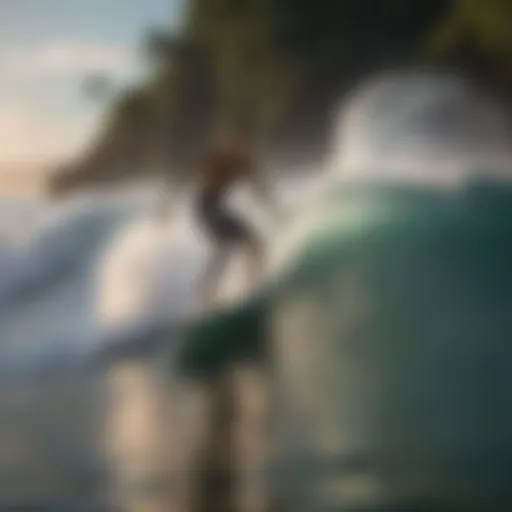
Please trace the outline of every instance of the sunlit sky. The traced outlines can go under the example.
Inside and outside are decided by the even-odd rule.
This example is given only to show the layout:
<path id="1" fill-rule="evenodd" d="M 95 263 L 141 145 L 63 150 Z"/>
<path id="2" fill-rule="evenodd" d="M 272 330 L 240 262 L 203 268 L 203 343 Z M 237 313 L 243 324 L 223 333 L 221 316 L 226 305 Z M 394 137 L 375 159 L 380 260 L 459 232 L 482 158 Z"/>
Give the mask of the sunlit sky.
<path id="1" fill-rule="evenodd" d="M 91 73 L 106 72 L 118 84 L 140 79 L 146 69 L 140 52 L 144 29 L 153 26 L 171 26 L 179 23 L 182 0 L 0 0 L 0 163 L 15 162 L 49 162 L 67 157 L 86 145 L 102 116 L 102 106 L 84 98 L 82 85 L 84 77 Z"/>

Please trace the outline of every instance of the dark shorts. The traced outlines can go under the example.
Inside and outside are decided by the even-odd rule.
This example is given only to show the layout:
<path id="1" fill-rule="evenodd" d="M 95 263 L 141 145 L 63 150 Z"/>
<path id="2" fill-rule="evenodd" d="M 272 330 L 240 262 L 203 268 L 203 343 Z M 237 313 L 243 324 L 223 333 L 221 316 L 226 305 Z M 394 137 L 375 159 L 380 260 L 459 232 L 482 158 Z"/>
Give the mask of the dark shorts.
<path id="1" fill-rule="evenodd" d="M 242 220 L 225 208 L 217 201 L 201 199 L 198 205 L 198 212 L 201 223 L 207 230 L 207 234 L 220 241 L 225 242 L 248 242 L 251 238 L 251 233 L 248 227 Z"/>

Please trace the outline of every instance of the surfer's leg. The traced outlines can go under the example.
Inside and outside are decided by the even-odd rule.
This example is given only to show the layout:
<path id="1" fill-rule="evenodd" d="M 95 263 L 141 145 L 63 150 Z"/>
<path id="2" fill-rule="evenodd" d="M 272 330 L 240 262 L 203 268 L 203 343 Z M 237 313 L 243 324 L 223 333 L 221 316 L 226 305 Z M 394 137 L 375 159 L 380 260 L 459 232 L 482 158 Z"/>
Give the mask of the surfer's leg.
<path id="1" fill-rule="evenodd" d="M 218 211 L 216 235 L 224 244 L 231 248 L 238 248 L 245 252 L 246 260 L 246 273 L 247 289 L 252 290 L 260 281 L 263 269 L 264 256 L 263 243 L 256 234 L 244 220 L 235 214 L 225 209 Z"/>
<path id="2" fill-rule="evenodd" d="M 208 308 L 216 297 L 221 276 L 226 266 L 229 255 L 229 247 L 224 241 L 224 222 L 223 213 L 216 201 L 203 201 L 199 203 L 198 208 L 200 223 L 204 227 L 205 232 L 213 243 L 213 251 L 208 261 L 203 275 L 200 281 L 198 290 L 196 294 L 200 309 Z"/>
<path id="3" fill-rule="evenodd" d="M 264 251 L 263 243 L 257 235 L 244 220 L 231 212 L 223 210 L 218 232 L 221 239 L 232 247 L 236 247 L 243 250 L 246 261 L 246 272 L 245 272 L 248 291 L 253 289 L 259 282 L 262 276 L 264 259 Z"/>
<path id="4" fill-rule="evenodd" d="M 263 247 L 258 237 L 242 219 L 227 209 L 216 203 L 214 204 L 206 204 L 202 211 L 204 224 L 207 228 L 211 237 L 216 242 L 216 248 L 211 258 L 205 273 L 200 291 L 201 302 L 207 304 L 214 300 L 217 293 L 218 284 L 227 264 L 231 251 L 240 248 L 247 253 L 247 265 L 246 276 L 250 290 L 258 283 L 261 276 L 263 264 Z"/>
<path id="5" fill-rule="evenodd" d="M 228 261 L 229 257 L 229 248 L 226 244 L 218 243 L 215 248 L 206 267 L 205 272 L 202 278 L 199 291 L 199 297 L 200 305 L 208 307 L 215 298 L 217 293 L 218 286 Z"/>
<path id="6" fill-rule="evenodd" d="M 252 291 L 260 281 L 262 277 L 264 265 L 264 249 L 263 244 L 259 238 L 252 233 L 248 233 L 248 235 L 244 242 L 244 246 L 246 254 L 246 276 L 248 287 Z"/>
<path id="7" fill-rule="evenodd" d="M 257 235 L 245 225 L 243 231 L 243 236 L 237 239 L 244 254 L 245 264 L 245 275 L 247 291 L 252 291 L 259 283 L 262 277 L 265 252 L 264 250 L 263 243 Z"/>

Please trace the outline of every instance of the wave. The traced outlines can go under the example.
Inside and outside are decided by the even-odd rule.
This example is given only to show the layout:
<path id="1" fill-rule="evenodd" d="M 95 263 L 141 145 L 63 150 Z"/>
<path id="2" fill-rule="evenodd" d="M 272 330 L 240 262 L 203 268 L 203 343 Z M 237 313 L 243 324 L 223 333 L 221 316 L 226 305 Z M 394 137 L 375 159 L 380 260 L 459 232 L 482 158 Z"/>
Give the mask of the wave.
<path id="1" fill-rule="evenodd" d="M 61 354 L 76 354 L 92 341 L 95 331 L 93 321 L 91 283 L 95 261 L 121 226 L 126 224 L 141 211 L 143 204 L 121 198 L 91 196 L 59 206 L 49 207 L 40 213 L 38 224 L 33 233 L 24 243 L 5 247 L 0 256 L 0 350 L 3 371 L 43 359 L 51 360 Z"/>
<path id="2" fill-rule="evenodd" d="M 156 221 L 151 212 L 154 195 L 126 195 L 118 193 L 88 196 L 45 211 L 27 243 L 0 247 L 0 352 L 5 363 L 49 360 L 87 353 L 102 345 L 113 330 L 121 329 L 127 337 L 144 323 L 183 318 L 193 305 L 198 281 L 211 248 L 195 222 L 190 197 L 179 204 L 170 222 Z M 451 179 L 472 176 L 476 167 L 497 170 L 507 167 L 510 157 L 507 141 L 508 127 L 498 107 L 454 76 L 432 76 L 422 73 L 386 76 L 357 91 L 344 108 L 333 141 L 333 153 L 304 179 L 281 178 L 274 181 L 274 192 L 287 212 L 287 219 L 276 220 L 252 202 L 246 190 L 233 197 L 233 206 L 242 210 L 268 242 L 270 256 L 284 262 L 294 250 L 293 231 L 306 229 L 322 204 L 322 195 L 349 180 L 419 182 L 423 184 L 434 182 L 445 184 Z M 228 301 L 240 298 L 241 261 L 235 257 L 228 268 L 222 287 Z M 468 123 L 467 119 L 478 119 L 480 123 Z M 288 230 L 288 220 L 294 227 Z"/>

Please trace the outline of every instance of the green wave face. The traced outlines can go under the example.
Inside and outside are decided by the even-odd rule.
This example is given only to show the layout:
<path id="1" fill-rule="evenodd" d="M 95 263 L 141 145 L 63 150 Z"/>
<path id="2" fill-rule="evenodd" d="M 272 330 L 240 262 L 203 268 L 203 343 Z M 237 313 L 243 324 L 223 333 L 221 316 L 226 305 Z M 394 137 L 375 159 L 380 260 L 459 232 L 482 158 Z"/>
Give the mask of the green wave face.
<path id="1" fill-rule="evenodd" d="M 344 510 L 472 510 L 485 503 L 485 510 L 504 510 L 512 507 L 512 492 L 508 484 L 512 465 L 512 281 L 512 188 L 477 185 L 457 192 L 425 192 L 386 187 L 361 187 L 340 193 L 322 227 L 319 222 L 304 237 L 290 273 L 280 289 L 272 310 L 272 338 L 280 416 L 279 442 L 284 446 L 282 489 L 293 510 L 328 510 L 342 506 Z"/>
<path id="2" fill-rule="evenodd" d="M 328 510 L 483 510 L 505 510 L 512 507 L 512 494 L 509 483 L 512 464 L 512 248 L 512 188 L 481 184 L 454 192 L 425 191 L 419 189 L 363 185 L 337 191 L 322 203 L 322 208 L 304 214 L 308 221 L 288 240 L 280 240 L 289 256 L 264 291 L 236 308 L 187 326 L 179 361 L 187 371 L 218 371 L 226 362 L 241 357 L 266 356 L 273 364 L 275 384 L 273 397 L 278 415 L 274 441 L 282 447 L 272 482 L 285 502 L 295 511 Z"/>

